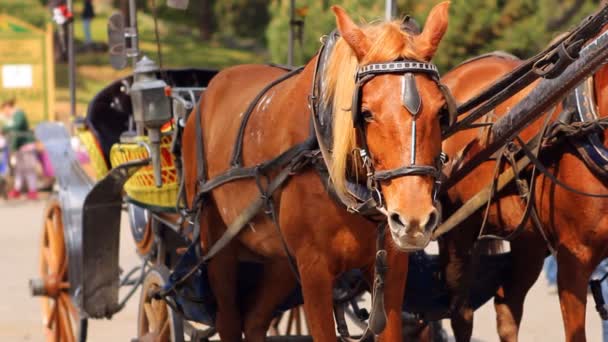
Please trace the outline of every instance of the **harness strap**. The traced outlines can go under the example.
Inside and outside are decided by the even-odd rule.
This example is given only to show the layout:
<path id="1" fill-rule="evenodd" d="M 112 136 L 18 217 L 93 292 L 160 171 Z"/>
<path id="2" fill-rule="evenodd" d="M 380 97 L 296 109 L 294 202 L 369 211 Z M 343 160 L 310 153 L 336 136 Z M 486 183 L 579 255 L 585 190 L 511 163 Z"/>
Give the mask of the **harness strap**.
<path id="1" fill-rule="evenodd" d="M 260 170 L 264 172 L 277 167 L 281 167 L 287 165 L 295 158 L 304 152 L 313 150 L 316 143 L 315 138 L 310 137 L 303 142 L 292 147 L 277 157 L 271 160 L 252 167 L 242 167 L 229 169 L 229 170 L 200 185 L 199 190 L 199 194 L 205 194 L 222 185 L 236 180 L 250 178 L 255 178 Z"/>
<path id="2" fill-rule="evenodd" d="M 490 194 L 494 191 L 499 192 L 511 182 L 516 176 L 514 172 L 515 168 L 509 168 L 498 176 L 495 181 L 493 180 L 465 203 L 454 213 L 443 222 L 433 233 L 432 239 L 435 240 L 444 234 L 452 230 L 467 218 L 486 204 L 489 199 L 493 197 Z M 530 160 L 525 156 L 517 162 L 517 169 L 523 169 L 530 164 Z M 536 135 L 526 146 L 533 147 L 540 143 L 540 135 Z"/>
<path id="3" fill-rule="evenodd" d="M 254 217 L 258 214 L 265 204 L 265 198 L 258 197 L 230 224 L 222 235 L 211 247 L 208 251 L 191 270 L 173 284 L 170 288 L 161 290 L 158 294 L 159 297 L 165 297 L 176 289 L 180 285 L 195 273 L 200 267 L 206 263 L 230 243 Z M 266 191 L 267 196 L 270 195 L 280 188 L 296 170 L 291 167 L 286 167 L 280 171 L 278 175 L 270 182 Z M 293 164 L 299 167 L 303 164 Z M 198 241 L 194 241 L 195 245 L 200 243 Z"/>
<path id="4" fill-rule="evenodd" d="M 546 49 L 518 66 L 511 72 L 505 75 L 486 90 L 474 97 L 458 107 L 458 113 L 463 114 L 475 109 L 469 114 L 444 133 L 444 139 L 454 134 L 460 130 L 466 129 L 469 125 L 504 101 L 530 84 L 540 76 L 535 70 L 541 69 L 546 70 L 555 65 L 560 65 L 564 63 L 560 59 L 562 56 L 557 52 L 565 47 L 571 56 L 577 54 L 576 49 L 580 48 L 580 40 L 585 41 L 599 33 L 604 24 L 603 24 L 608 12 L 608 6 L 604 6 L 601 10 L 586 20 L 571 32 L 552 44 Z"/>
<path id="5" fill-rule="evenodd" d="M 494 186 L 487 203 L 484 217 L 479 234 L 478 239 L 498 239 L 511 241 L 523 231 L 527 222 L 531 212 L 535 211 L 535 189 L 536 169 L 534 166 L 532 169 L 529 183 L 519 178 L 519 173 L 524 168 L 519 168 L 515 159 L 516 150 L 509 147 L 515 147 L 512 141 L 505 146 L 503 155 L 506 157 L 512 168 L 517 189 L 525 203 L 525 208 L 520 222 L 513 231 L 505 237 L 490 235 L 484 235 L 483 233 L 489 217 L 489 213 L 492 200 L 496 192 Z M 523 142 L 519 136 L 515 137 L 521 147 L 521 150 L 528 152 L 537 157 L 540 153 L 542 145 L 541 141 L 547 130 L 550 121 L 557 107 L 553 107 L 555 108 L 547 114 L 544 120 L 540 131 L 535 137 L 535 143 L 529 147 Z M 494 178 L 494 185 L 498 177 L 502 163 L 502 158 L 498 157 Z M 544 235 L 542 225 L 536 228 Z"/>
<path id="6" fill-rule="evenodd" d="M 530 160 L 539 171 L 552 182 L 557 185 L 573 193 L 584 196 L 596 198 L 608 198 L 608 194 L 592 193 L 581 191 L 576 189 L 561 181 L 556 177 L 544 166 L 542 162 L 528 151 L 526 150 L 522 150 Z"/>
<path id="7" fill-rule="evenodd" d="M 387 171 L 377 171 L 371 176 L 377 181 L 387 181 L 396 178 L 413 175 L 427 175 L 438 179 L 441 177 L 441 173 L 436 167 L 425 165 L 411 165 Z"/>
<path id="8" fill-rule="evenodd" d="M 384 290 L 386 273 L 388 269 L 387 262 L 387 252 L 384 245 L 386 226 L 386 222 L 381 222 L 378 227 L 377 238 L 376 244 L 377 248 L 375 263 L 375 273 L 372 291 L 372 304 L 368 325 L 362 336 L 358 341 L 366 341 L 368 338 L 379 335 L 384 329 L 386 325 L 387 319 L 384 302 Z"/>
<path id="9" fill-rule="evenodd" d="M 439 81 L 437 81 L 438 86 L 446 102 L 446 108 L 448 116 L 448 121 L 447 125 L 444 125 L 444 131 L 450 127 L 457 121 L 458 113 L 458 105 L 456 100 L 448 87 L 444 84 Z"/>
<path id="10" fill-rule="evenodd" d="M 245 128 L 246 128 L 248 121 L 260 99 L 272 88 L 278 84 L 290 78 L 295 75 L 300 73 L 304 68 L 303 66 L 293 70 L 283 75 L 277 79 L 271 82 L 263 88 L 249 105 L 249 106 L 245 112 L 238 131 L 234 149 L 232 155 L 230 165 L 233 167 L 238 167 L 242 166 L 242 148 Z"/>
<path id="11" fill-rule="evenodd" d="M 200 108 L 201 104 L 200 101 L 196 105 L 196 131 L 196 154 L 197 168 L 198 172 L 197 179 L 199 183 L 204 183 L 206 180 L 206 166 L 204 158 L 204 148 L 202 126 L 202 117 Z"/>
<path id="12" fill-rule="evenodd" d="M 294 256 L 290 251 L 283 235 L 281 229 L 277 214 L 276 209 L 272 200 L 271 195 L 267 195 L 266 202 L 265 200 L 268 213 L 276 229 L 281 241 L 282 246 L 287 256 L 289 266 L 298 283 L 301 283 L 301 281 L 296 261 Z"/>
<path id="13" fill-rule="evenodd" d="M 257 215 L 264 205 L 266 199 L 262 197 L 259 197 L 249 205 L 229 226 L 224 233 L 208 251 L 201 261 L 202 263 L 206 263 L 228 244 L 242 229 L 249 222 Z M 284 183 L 290 176 L 293 171 L 290 167 L 283 169 L 269 185 L 266 191 L 266 196 L 269 196 L 282 186 Z"/>

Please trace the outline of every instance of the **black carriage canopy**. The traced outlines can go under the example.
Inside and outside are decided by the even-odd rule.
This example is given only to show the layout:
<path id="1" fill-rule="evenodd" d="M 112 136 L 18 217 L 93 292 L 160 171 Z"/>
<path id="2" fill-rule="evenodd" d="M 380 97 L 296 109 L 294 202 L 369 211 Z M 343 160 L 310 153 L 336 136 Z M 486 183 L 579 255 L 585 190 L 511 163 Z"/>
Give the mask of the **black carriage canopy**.
<path id="1" fill-rule="evenodd" d="M 129 129 L 129 117 L 132 116 L 132 108 L 130 96 L 124 90 L 126 84 L 131 85 L 133 78 L 131 74 L 130 76 L 117 80 L 99 92 L 90 102 L 87 110 L 86 123 L 88 127 L 97 139 L 105 160 L 109 168 L 109 153 L 112 145 L 119 142 L 121 134 Z M 218 70 L 194 68 L 184 68 L 182 69 L 167 69 L 163 70 L 163 78 L 168 85 L 172 87 L 206 87 L 210 80 L 217 74 Z M 159 71 L 157 78 L 161 76 Z"/>

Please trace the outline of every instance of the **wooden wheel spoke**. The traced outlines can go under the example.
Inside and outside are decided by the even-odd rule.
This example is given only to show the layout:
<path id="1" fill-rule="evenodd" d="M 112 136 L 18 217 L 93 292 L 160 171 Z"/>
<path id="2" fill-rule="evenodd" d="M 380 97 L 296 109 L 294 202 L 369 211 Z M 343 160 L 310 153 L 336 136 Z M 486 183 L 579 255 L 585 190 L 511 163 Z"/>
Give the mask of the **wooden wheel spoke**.
<path id="1" fill-rule="evenodd" d="M 80 314 L 71 299 L 69 292 L 70 286 L 68 274 L 68 262 L 63 223 L 61 204 L 56 200 L 51 200 L 46 210 L 40 246 L 40 254 L 39 263 L 40 277 L 50 289 L 47 289 L 53 297 L 43 297 L 42 302 L 43 322 L 47 341 L 75 342 L 75 324 Z"/>
<path id="2" fill-rule="evenodd" d="M 149 331 L 157 331 L 158 325 L 156 320 L 156 316 L 152 307 L 147 301 L 145 304 L 144 302 L 144 309 L 148 324 L 148 327 Z"/>
<path id="3" fill-rule="evenodd" d="M 41 272 L 48 274 L 49 270 L 50 267 L 52 263 L 51 260 L 53 258 L 49 248 L 47 246 L 43 246 L 41 249 Z"/>
<path id="4" fill-rule="evenodd" d="M 168 315 L 166 305 L 163 301 L 159 300 L 155 300 L 154 302 L 155 310 L 157 321 L 160 324 L 168 320 Z"/>
<path id="5" fill-rule="evenodd" d="M 44 262 L 45 262 L 48 274 L 58 274 L 59 271 L 61 266 L 59 261 L 58 256 L 52 246 L 50 245 L 42 247 L 42 252 L 44 256 Z"/>
<path id="6" fill-rule="evenodd" d="M 70 312 L 71 316 L 75 318 L 79 316 L 78 311 L 72 302 L 70 297 L 68 293 L 62 291 L 59 298 L 64 304 L 68 310 Z"/>
<path id="7" fill-rule="evenodd" d="M 165 319 L 163 322 L 162 327 L 161 327 L 159 332 L 158 333 L 159 341 L 168 341 L 169 339 L 169 335 L 170 331 L 169 327 L 170 325 L 170 321 L 169 319 Z"/>
<path id="8" fill-rule="evenodd" d="M 71 318 L 66 303 L 61 303 L 64 301 L 60 299 L 59 302 L 58 309 L 59 317 L 58 324 L 61 328 L 62 334 L 62 340 L 60 341 L 72 342 L 75 340 L 73 330 Z"/>
<path id="9" fill-rule="evenodd" d="M 60 266 L 57 274 L 58 280 L 68 280 L 67 275 L 68 261 L 66 256 L 64 256 L 64 257 L 60 263 Z M 63 282 L 62 284 L 63 286 L 63 283 L 67 283 L 68 282 Z"/>
<path id="10" fill-rule="evenodd" d="M 49 247 L 55 256 L 56 268 L 54 269 L 58 270 L 61 265 L 59 263 L 63 262 L 65 255 L 65 245 L 63 233 L 63 226 L 55 226 L 56 222 L 47 219 L 47 234 L 49 243 Z"/>
<path id="11" fill-rule="evenodd" d="M 49 309 L 48 316 L 44 318 L 46 321 L 42 323 L 44 323 L 47 329 L 52 329 L 53 326 L 57 318 L 58 312 L 58 307 L 57 302 L 53 300 L 53 304 Z"/>
<path id="12" fill-rule="evenodd" d="M 169 270 L 162 266 L 157 267 L 153 266 L 146 276 L 142 285 L 140 296 L 138 323 L 138 336 L 140 341 L 183 342 L 184 328 L 184 323 L 181 318 L 173 315 L 170 306 L 163 300 L 159 300 L 151 298 L 150 294 L 164 285 L 169 277 Z"/>

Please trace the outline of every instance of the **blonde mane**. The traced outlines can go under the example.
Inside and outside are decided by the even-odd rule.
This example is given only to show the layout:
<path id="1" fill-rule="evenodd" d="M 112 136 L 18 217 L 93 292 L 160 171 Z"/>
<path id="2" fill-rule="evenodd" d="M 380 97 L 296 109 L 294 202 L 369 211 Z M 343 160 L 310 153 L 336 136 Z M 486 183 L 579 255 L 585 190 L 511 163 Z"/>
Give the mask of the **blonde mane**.
<path id="1" fill-rule="evenodd" d="M 346 188 L 346 177 L 349 172 L 356 174 L 358 173 L 356 162 L 350 156 L 356 145 L 356 132 L 353 126 L 351 107 L 355 84 L 354 76 L 358 66 L 372 63 L 393 61 L 402 58 L 423 61 L 421 54 L 415 50 L 411 37 L 400 29 L 401 21 L 383 22 L 368 25 L 362 28 L 368 37 L 374 37 L 371 48 L 359 64 L 356 56 L 345 40 L 341 38 L 337 41 L 334 49 L 329 59 L 323 82 L 326 86 L 323 90 L 322 99 L 325 103 L 333 103 L 333 141 L 332 162 L 330 166 L 330 174 L 335 190 L 341 198 L 351 198 Z"/>

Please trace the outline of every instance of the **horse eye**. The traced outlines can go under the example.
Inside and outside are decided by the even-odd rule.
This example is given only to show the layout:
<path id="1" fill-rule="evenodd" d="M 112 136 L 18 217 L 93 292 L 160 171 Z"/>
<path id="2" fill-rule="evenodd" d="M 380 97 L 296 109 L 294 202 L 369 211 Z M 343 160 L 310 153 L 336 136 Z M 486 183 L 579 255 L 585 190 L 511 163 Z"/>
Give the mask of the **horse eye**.
<path id="1" fill-rule="evenodd" d="M 373 114 L 368 110 L 362 110 L 362 117 L 364 121 L 370 123 L 368 122 L 373 122 L 374 120 Z"/>

